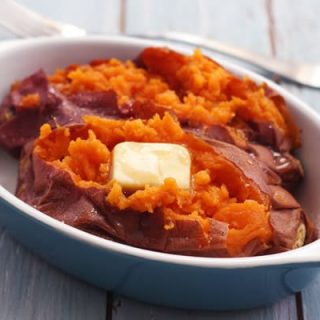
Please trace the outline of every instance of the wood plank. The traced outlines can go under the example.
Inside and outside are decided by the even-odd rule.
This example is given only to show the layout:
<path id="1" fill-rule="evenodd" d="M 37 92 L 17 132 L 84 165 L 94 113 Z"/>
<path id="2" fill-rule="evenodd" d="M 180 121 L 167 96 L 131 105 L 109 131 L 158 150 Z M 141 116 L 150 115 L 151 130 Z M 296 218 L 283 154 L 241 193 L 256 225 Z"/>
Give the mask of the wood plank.
<path id="1" fill-rule="evenodd" d="M 305 320 L 312 320 L 317 319 L 319 318 L 320 310 L 320 303 L 319 299 L 320 291 L 320 274 L 319 274 L 313 283 L 307 288 L 302 291 L 302 309 L 304 317 Z"/>
<path id="2" fill-rule="evenodd" d="M 275 36 L 277 39 L 277 57 L 286 59 L 319 63 L 320 51 L 319 38 L 320 40 L 320 21 L 319 17 L 320 9 L 320 2 L 317 0 L 308 0 L 304 1 L 294 0 L 273 0 L 273 11 L 275 27 Z"/>
<path id="3" fill-rule="evenodd" d="M 27 6 L 32 9 L 53 19 L 77 25 L 78 26 L 84 28 L 90 32 L 95 33 L 97 32 L 102 33 L 117 33 L 119 29 L 120 1 L 116 0 L 77 0 L 76 2 L 69 0 L 55 0 L 54 2 L 30 0 L 18 0 L 18 2 Z"/>
<path id="4" fill-rule="evenodd" d="M 124 30 L 129 33 L 134 33 L 176 31 L 195 33 L 209 36 L 215 39 L 259 52 L 269 54 L 273 53 L 272 38 L 270 34 L 270 17 L 265 1 L 251 1 L 223 0 L 223 6 L 220 0 L 200 0 L 196 1 L 190 0 L 165 1 L 155 0 L 136 0 L 127 2 L 125 26 Z M 264 319 L 297 319 L 296 305 L 294 295 L 270 307 L 260 308 L 255 310 L 235 312 L 193 312 L 149 305 L 118 296 L 114 301 L 113 319 L 119 320 L 128 319 L 176 319 L 195 319 L 199 320 L 212 319 Z M 143 19 L 136 18 L 143 16 Z"/>
<path id="5" fill-rule="evenodd" d="M 73 278 L 50 266 L 46 263 L 32 254 L 15 241 L 2 228 L 0 231 L 0 319 L 9 319 L 40 320 L 45 319 L 80 320 L 82 319 L 105 320 L 106 314 L 106 296 L 104 292 Z"/>
<path id="6" fill-rule="evenodd" d="M 281 320 L 288 319 L 293 320 L 297 319 L 294 311 L 295 309 L 295 299 L 286 299 L 279 303 L 278 303 L 271 307 L 260 308 L 252 310 L 244 311 L 219 312 L 182 310 L 157 306 L 148 305 L 146 304 L 122 297 L 118 296 L 114 298 L 113 309 L 114 310 L 112 318 L 114 320 L 124 320 L 128 319 L 133 320 L 149 320 L 153 319 L 162 320 L 172 319 L 177 320 L 251 320 L 264 320 L 268 319 L 277 320 Z"/>
<path id="7" fill-rule="evenodd" d="M 217 40 L 264 53 L 271 53 L 268 32 L 268 17 L 265 12 L 265 0 L 259 0 L 254 1 L 248 0 L 242 0 L 241 4 L 234 0 L 223 0 L 223 6 L 220 0 L 178 0 L 174 1 L 168 0 L 136 0 L 132 1 L 127 1 L 127 11 L 125 27 L 125 31 L 131 33 L 139 33 L 176 31 L 192 33 L 204 35 L 212 37 Z"/>

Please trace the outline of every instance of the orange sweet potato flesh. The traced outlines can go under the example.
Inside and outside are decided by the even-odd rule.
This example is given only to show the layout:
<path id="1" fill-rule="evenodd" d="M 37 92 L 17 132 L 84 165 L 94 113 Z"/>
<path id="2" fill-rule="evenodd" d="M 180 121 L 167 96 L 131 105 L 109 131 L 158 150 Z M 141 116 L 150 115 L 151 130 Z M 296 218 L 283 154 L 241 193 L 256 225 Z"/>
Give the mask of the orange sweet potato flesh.
<path id="1" fill-rule="evenodd" d="M 229 223 L 230 230 L 229 231 L 229 235 L 227 239 L 227 245 L 231 255 L 237 255 L 241 254 L 241 249 L 239 252 L 239 248 L 244 248 L 251 241 L 258 238 L 263 239 L 262 243 L 268 243 L 272 233 L 271 229 L 269 227 L 269 214 L 266 212 L 264 207 L 253 201 L 248 200 L 240 205 L 236 203 L 226 207 L 222 208 L 216 213 L 215 217 L 217 220 Z"/>
<path id="2" fill-rule="evenodd" d="M 116 59 L 96 61 L 86 65 L 73 65 L 57 72 L 48 78 L 43 72 L 39 72 L 13 87 L 5 102 L 1 116 L 0 137 L 6 137 L 10 128 L 11 139 L 2 139 L 1 143 L 11 150 L 16 150 L 36 136 L 39 125 L 49 122 L 41 128 L 41 135 L 34 144 L 27 144 L 22 157 L 17 194 L 20 198 L 46 213 L 73 226 L 109 239 L 148 249 L 174 253 L 208 256 L 245 256 L 289 250 L 293 248 L 299 225 L 305 224 L 307 231 L 306 244 L 315 238 L 313 226 L 299 205 L 284 188 L 295 187 L 304 173 L 299 162 L 289 152 L 300 144 L 300 133 L 287 110 L 284 99 L 273 93 L 265 84 L 257 85 L 247 78 L 239 79 L 197 50 L 190 57 L 165 48 L 146 48 L 136 61 L 122 62 Z M 110 168 L 112 164 L 112 150 L 116 144 L 123 141 L 160 142 L 178 143 L 186 146 L 192 156 L 192 183 L 189 191 L 179 189 L 173 179 L 167 179 L 160 187 L 150 187 L 134 192 L 125 190 L 116 182 L 110 180 Z"/>
<path id="3" fill-rule="evenodd" d="M 211 110 L 207 114 L 207 120 L 201 118 L 199 120 L 209 124 L 216 123 L 227 123 L 237 117 L 246 121 L 263 121 L 272 123 L 290 137 L 293 146 L 296 147 L 300 145 L 300 133 L 286 108 L 286 104 L 282 98 L 275 94 L 264 84 L 258 86 L 248 78 L 239 79 L 227 71 L 221 66 L 214 61 L 202 55 L 201 52 L 196 50 L 193 56 L 185 56 L 164 48 L 146 48 L 141 54 L 139 58 L 141 64 L 150 72 L 160 75 L 173 86 L 173 88 L 183 96 L 185 101 L 190 101 L 190 97 L 197 98 L 203 98 L 202 104 Z M 221 108 L 225 113 L 224 118 L 221 113 Z M 219 114 L 215 110 L 219 108 Z"/>
<path id="4" fill-rule="evenodd" d="M 33 189 L 38 189 L 37 196 L 32 197 L 26 183 L 36 184 L 44 179 L 43 175 L 50 176 L 53 184 L 57 183 L 60 187 L 63 182 L 83 199 L 92 198 L 92 194 L 99 195 L 100 206 L 91 199 L 89 210 L 81 215 L 86 215 L 86 225 L 82 223 L 82 228 L 91 232 L 97 228 L 93 220 L 87 217 L 90 212 L 97 212 L 100 220 L 99 235 L 129 244 L 160 251 L 198 255 L 221 256 L 242 256 L 248 244 L 254 240 L 259 243 L 259 250 L 263 251 L 271 246 L 272 230 L 269 220 L 270 206 L 270 199 L 253 180 L 249 178 L 236 166 L 226 158 L 217 152 L 213 146 L 194 136 L 183 131 L 178 122 L 167 113 L 162 118 L 155 116 L 148 121 L 136 120 L 117 120 L 100 118 L 95 116 L 85 116 L 83 125 L 59 128 L 52 130 L 48 124 L 41 127 L 41 134 L 24 159 L 33 169 L 34 182 L 21 178 L 17 193 L 22 199 L 35 205 L 43 211 L 76 226 L 81 216 L 77 211 L 77 217 L 67 217 L 69 210 L 79 204 L 73 203 L 68 205 L 68 209 L 59 210 L 54 197 L 50 198 L 50 192 L 56 196 L 55 187 L 50 187 L 50 191 L 39 197 L 39 187 L 33 184 Z M 168 177 L 162 186 L 147 186 L 143 189 L 128 193 L 115 181 L 110 180 L 109 171 L 111 163 L 111 153 L 114 146 L 121 141 L 152 142 L 166 142 L 182 144 L 188 148 L 192 158 L 192 182 L 190 190 L 179 189 L 174 179 Z M 125 236 L 128 232 L 121 235 L 111 227 L 115 218 L 121 217 L 122 228 L 133 229 L 140 236 L 136 239 L 133 234 Z M 137 219 L 143 224 L 150 220 L 158 222 L 149 229 L 144 227 L 143 234 L 144 240 L 141 239 L 141 227 L 137 226 Z M 154 236 L 159 235 L 167 240 L 160 245 L 159 240 L 155 241 Z M 20 177 L 28 176 L 26 172 L 20 172 Z M 46 167 L 41 171 L 39 167 Z"/>
<path id="5" fill-rule="evenodd" d="M 74 65 L 54 73 L 50 78 L 50 83 L 60 91 L 68 96 L 81 92 L 98 92 L 112 90 L 117 94 L 119 106 L 135 103 L 160 106 L 175 113 L 181 122 L 186 122 L 193 125 L 228 125 L 233 126 L 238 119 L 249 124 L 253 122 L 262 122 L 273 126 L 290 140 L 291 147 L 298 147 L 300 142 L 300 133 L 287 111 L 285 103 L 276 97 L 265 84 L 257 85 L 248 78 L 239 79 L 214 61 L 202 55 L 200 50 L 196 50 L 192 56 L 184 55 L 166 48 L 151 48 L 143 49 L 135 64 L 131 61 L 122 62 L 116 59 L 103 60 L 86 65 Z"/>

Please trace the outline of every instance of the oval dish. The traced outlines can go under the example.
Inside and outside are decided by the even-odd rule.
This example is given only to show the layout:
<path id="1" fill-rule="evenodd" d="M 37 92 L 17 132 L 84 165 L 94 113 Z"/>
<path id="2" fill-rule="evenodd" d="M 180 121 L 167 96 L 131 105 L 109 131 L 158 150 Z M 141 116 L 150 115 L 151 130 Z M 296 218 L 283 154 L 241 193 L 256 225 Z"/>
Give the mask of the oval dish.
<path id="1" fill-rule="evenodd" d="M 98 286 L 137 299 L 150 303 L 192 309 L 213 309 L 218 310 L 251 308 L 272 303 L 303 288 L 314 278 L 320 265 L 320 239 L 301 248 L 287 252 L 263 256 L 243 258 L 201 258 L 160 253 L 132 247 L 97 237 L 66 225 L 38 211 L 20 200 L 13 195 L 15 186 L 18 163 L 1 150 L 0 163 L 1 170 L 0 177 L 0 222 L 22 243 L 54 265 L 80 278 Z M 120 59 L 132 59 L 145 47 L 153 45 L 164 45 L 158 42 L 152 42 L 123 37 L 88 37 L 75 39 L 52 38 L 34 39 L 4 42 L 0 44 L 0 64 L 1 68 L 0 89 L 1 100 L 11 83 L 22 78 L 40 68 L 44 68 L 48 72 L 71 63 L 84 63 L 98 57 L 116 57 Z M 320 169 L 317 162 L 319 156 L 318 139 L 320 135 L 320 117 L 308 106 L 275 84 L 262 77 L 242 68 L 221 60 L 218 61 L 232 72 L 239 75 L 248 75 L 256 82 L 266 82 L 269 87 L 284 97 L 298 125 L 302 130 L 302 147 L 299 155 L 304 165 L 306 175 L 298 198 L 315 223 L 317 222 L 320 199 L 316 191 L 320 189 Z M 173 47 L 179 51 L 189 54 L 189 50 Z"/>

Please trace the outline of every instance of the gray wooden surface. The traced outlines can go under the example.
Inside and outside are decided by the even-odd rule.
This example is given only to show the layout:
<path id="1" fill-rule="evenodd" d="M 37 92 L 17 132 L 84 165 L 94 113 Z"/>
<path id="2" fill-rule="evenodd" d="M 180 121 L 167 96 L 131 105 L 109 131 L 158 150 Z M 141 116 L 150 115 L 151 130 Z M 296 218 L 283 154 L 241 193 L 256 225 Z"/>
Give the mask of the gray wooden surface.
<path id="1" fill-rule="evenodd" d="M 201 34 L 235 45 L 282 58 L 313 62 L 320 62 L 320 0 L 174 0 L 57 0 L 53 1 L 27 0 L 19 1 L 53 18 L 76 24 L 93 32 L 118 33 L 122 32 L 137 33 L 170 31 L 174 30 Z M 308 288 L 296 296 L 292 296 L 270 307 L 238 312 L 192 312 L 148 305 L 104 292 L 69 276 L 55 269 L 36 257 L 11 238 L 4 229 L 0 227 L 0 320 L 23 319 L 29 320 L 56 319 L 115 319 L 119 320 L 130 319 L 136 320 L 167 319 L 179 320 L 186 319 L 208 320 L 215 319 L 257 319 L 262 320 L 279 319 L 316 320 L 320 318 L 320 277 Z M 283 83 L 282 85 L 307 102 L 320 112 L 320 91 L 299 87 L 295 85 Z M 0 28 L 0 39 L 8 39 L 12 37 L 8 32 Z"/>

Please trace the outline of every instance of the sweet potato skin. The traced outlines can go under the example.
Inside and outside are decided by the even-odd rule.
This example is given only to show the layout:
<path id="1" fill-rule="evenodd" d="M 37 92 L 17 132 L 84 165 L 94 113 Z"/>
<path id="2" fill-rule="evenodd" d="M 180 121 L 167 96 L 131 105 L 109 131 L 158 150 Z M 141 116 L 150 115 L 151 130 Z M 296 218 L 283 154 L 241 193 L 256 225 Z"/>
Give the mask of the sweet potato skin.
<path id="1" fill-rule="evenodd" d="M 48 82 L 47 76 L 41 71 L 38 72 L 15 85 L 3 102 L 0 109 L 0 144 L 10 152 L 18 156 L 22 147 L 25 146 L 21 160 L 17 195 L 23 200 L 51 216 L 75 227 L 108 239 L 143 248 L 165 252 L 203 256 L 229 256 L 226 246 L 226 240 L 229 229 L 228 224 L 209 217 L 209 239 L 197 221 L 178 221 L 174 229 L 164 229 L 164 214 L 156 210 L 153 215 L 141 214 L 132 210 L 119 211 L 106 204 L 104 191 L 94 187 L 85 189 L 77 186 L 66 172 L 53 166 L 33 153 L 32 140 L 38 136 L 40 126 L 44 123 L 49 123 L 52 128 L 68 125 L 83 125 L 82 116 L 89 114 L 109 118 L 134 118 L 149 119 L 156 113 L 162 115 L 168 111 L 174 115 L 174 111 L 168 106 L 149 101 L 136 101 L 130 99 L 120 106 L 117 94 L 113 91 L 76 92 L 68 96 L 64 95 Z M 286 108 L 285 101 L 265 87 L 266 97 L 272 100 L 287 125 L 287 133 L 272 122 L 247 119 L 241 110 L 239 114 L 244 120 L 231 121 L 227 124 L 204 125 L 179 119 L 186 130 L 199 136 L 240 169 L 243 175 L 250 179 L 260 192 L 265 195 L 266 203 L 270 202 L 270 221 L 273 231 L 272 247 L 267 248 L 258 241 L 252 240 L 240 255 L 252 255 L 285 251 L 292 249 L 296 240 L 297 230 L 302 223 L 306 228 L 305 244 L 313 241 L 316 237 L 315 228 L 299 204 L 287 191 L 295 188 L 303 176 L 303 172 L 300 162 L 289 152 L 300 145 L 300 134 Z M 149 48 L 145 50 L 139 58 L 139 63 L 153 73 L 163 76 L 180 97 L 186 94 L 175 74 L 186 62 L 185 57 L 166 49 Z M 249 81 L 245 82 L 229 75 L 225 89 L 227 96 L 235 96 L 241 99 L 246 99 L 246 90 L 256 90 L 257 86 Z"/>
<path id="2" fill-rule="evenodd" d="M 300 205 L 282 187 L 272 185 L 272 181 L 259 165 L 258 161 L 250 157 L 247 153 L 232 145 L 210 139 L 210 145 L 219 154 L 224 157 L 240 170 L 253 187 L 260 191 L 266 206 L 270 200 L 271 216 L 270 221 L 273 228 L 272 243 L 268 246 L 254 239 L 245 246 L 241 252 L 230 252 L 227 247 L 227 240 L 230 229 L 228 223 L 214 218 L 207 218 L 209 229 L 205 232 L 198 220 L 184 220 L 176 221 L 174 228 L 163 228 L 166 223 L 162 210 L 155 210 L 152 214 L 137 212 L 131 209 L 119 210 L 106 202 L 106 190 L 94 186 L 85 188 L 76 184 L 67 171 L 55 166 L 50 162 L 43 159 L 34 151 L 34 142 L 29 142 L 24 149 L 20 164 L 19 178 L 16 195 L 24 201 L 52 217 L 77 228 L 101 237 L 126 244 L 146 249 L 170 253 L 199 256 L 224 257 L 262 254 L 268 252 L 279 252 L 291 249 L 296 240 L 297 229 L 301 223 L 306 224 L 307 234 L 306 242 L 314 241 L 315 235 L 312 223 L 308 220 Z M 83 125 L 70 126 L 78 131 L 82 130 Z M 286 227 L 290 221 L 290 228 Z"/>
<path id="3" fill-rule="evenodd" d="M 68 173 L 55 167 L 51 164 L 40 159 L 38 155 L 32 153 L 33 143 L 31 142 L 24 147 L 19 174 L 19 178 L 16 195 L 24 201 L 52 217 L 65 223 L 98 236 L 142 248 L 164 252 L 203 256 L 228 256 L 225 246 L 225 241 L 228 229 L 227 224 L 210 218 L 211 238 L 206 240 L 201 226 L 195 221 L 178 221 L 176 228 L 169 230 L 164 229 L 164 215 L 159 211 L 149 214 L 143 214 L 130 210 L 120 211 L 107 205 L 105 198 L 105 191 L 97 188 L 81 188 L 74 183 Z"/>
<path id="4" fill-rule="evenodd" d="M 82 116 L 86 114 L 98 115 L 104 117 L 115 117 L 119 118 L 125 115 L 126 110 L 120 110 L 115 92 L 111 90 L 103 92 L 83 92 L 72 95 L 68 98 L 62 94 L 48 83 L 47 75 L 41 69 L 15 86 L 3 101 L 0 107 L 0 145 L 15 156 L 19 156 L 21 148 L 28 142 L 36 138 L 39 134 L 39 130 L 42 124 L 48 123 L 53 127 L 71 124 L 82 123 Z M 22 107 L 23 99 L 29 95 L 37 95 L 39 98 L 35 106 Z"/>

